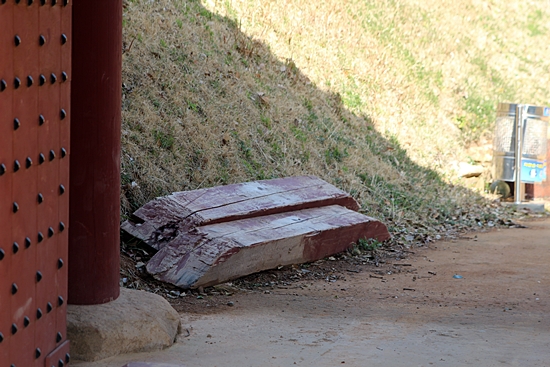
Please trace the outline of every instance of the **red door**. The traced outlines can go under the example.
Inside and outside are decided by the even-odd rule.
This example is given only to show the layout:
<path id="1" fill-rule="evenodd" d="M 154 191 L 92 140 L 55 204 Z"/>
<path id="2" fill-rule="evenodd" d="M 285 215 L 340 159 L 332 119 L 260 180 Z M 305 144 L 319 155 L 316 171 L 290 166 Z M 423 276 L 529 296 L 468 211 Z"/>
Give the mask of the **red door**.
<path id="1" fill-rule="evenodd" d="M 0 367 L 65 366 L 69 363 L 69 344 L 66 338 L 66 316 L 69 200 L 68 191 L 69 170 L 71 47 L 71 5 L 68 0 L 0 0 Z"/>

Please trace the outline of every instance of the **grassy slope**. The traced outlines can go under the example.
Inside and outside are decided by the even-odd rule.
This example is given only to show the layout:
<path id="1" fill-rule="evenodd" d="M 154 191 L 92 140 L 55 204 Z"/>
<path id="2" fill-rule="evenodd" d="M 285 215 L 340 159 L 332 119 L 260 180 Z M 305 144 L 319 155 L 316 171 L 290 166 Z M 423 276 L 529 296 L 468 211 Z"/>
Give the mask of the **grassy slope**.
<path id="1" fill-rule="evenodd" d="M 544 21 L 549 14 L 538 1 L 389 1 L 329 0 L 318 2 L 292 0 L 272 1 L 208 0 L 203 3 L 190 0 L 137 0 L 126 3 L 124 21 L 122 201 L 124 216 L 155 196 L 201 187 L 291 175 L 314 174 L 353 194 L 361 203 L 365 212 L 388 223 L 398 240 L 411 239 L 411 234 L 419 240 L 476 226 L 485 226 L 506 216 L 503 208 L 454 183 L 451 163 L 463 159 L 463 145 L 490 130 L 496 103 L 503 100 L 547 104 L 550 69 L 548 32 Z"/>

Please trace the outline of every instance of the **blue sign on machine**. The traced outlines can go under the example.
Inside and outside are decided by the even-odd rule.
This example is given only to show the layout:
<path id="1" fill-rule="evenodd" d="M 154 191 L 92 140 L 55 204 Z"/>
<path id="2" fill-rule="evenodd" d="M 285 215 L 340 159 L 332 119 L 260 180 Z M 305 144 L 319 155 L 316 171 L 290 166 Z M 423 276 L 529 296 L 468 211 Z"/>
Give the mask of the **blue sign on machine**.
<path id="1" fill-rule="evenodd" d="M 540 161 L 529 159 L 522 158 L 522 162 L 521 175 L 521 182 L 536 183 L 546 181 L 546 175 L 547 161 Z"/>

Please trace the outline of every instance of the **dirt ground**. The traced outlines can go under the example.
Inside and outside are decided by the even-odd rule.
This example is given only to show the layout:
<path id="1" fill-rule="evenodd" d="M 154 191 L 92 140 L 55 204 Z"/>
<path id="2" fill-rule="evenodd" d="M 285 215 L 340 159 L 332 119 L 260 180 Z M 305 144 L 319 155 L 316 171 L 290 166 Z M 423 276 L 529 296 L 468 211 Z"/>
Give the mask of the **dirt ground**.
<path id="1" fill-rule="evenodd" d="M 181 312 L 183 329 L 174 347 L 159 352 L 124 355 L 94 363 L 74 362 L 75 367 L 119 367 L 131 361 L 142 361 L 194 366 L 333 366 L 337 365 L 370 366 L 550 366 L 550 219 L 522 223 L 528 228 L 496 229 L 489 233 L 471 234 L 454 242 L 437 242 L 409 253 L 407 258 L 394 258 L 366 263 L 341 260 L 323 261 L 306 268 L 283 269 L 285 282 L 274 272 L 266 272 L 242 282 L 235 282 L 207 290 L 203 294 L 191 293 L 173 300 L 174 306 Z"/>

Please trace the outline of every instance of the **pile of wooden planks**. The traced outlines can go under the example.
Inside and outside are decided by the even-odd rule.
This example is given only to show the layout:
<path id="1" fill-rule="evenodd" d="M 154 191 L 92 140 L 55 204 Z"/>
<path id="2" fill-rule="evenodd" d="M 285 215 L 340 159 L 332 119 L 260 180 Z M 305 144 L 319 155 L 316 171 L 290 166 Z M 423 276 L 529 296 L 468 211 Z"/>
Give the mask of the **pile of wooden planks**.
<path id="1" fill-rule="evenodd" d="M 147 271 L 158 279 L 186 289 L 213 285 L 256 272 L 280 266 L 314 261 L 345 250 L 361 238 L 372 238 L 382 241 L 390 237 L 385 225 L 373 218 L 358 213 L 358 204 L 351 196 L 315 176 L 300 176 L 230 185 L 177 193 L 153 200 L 135 212 L 131 219 L 122 224 L 122 229 L 158 251 L 147 264 Z"/>

